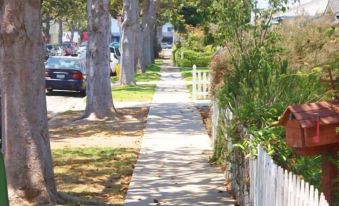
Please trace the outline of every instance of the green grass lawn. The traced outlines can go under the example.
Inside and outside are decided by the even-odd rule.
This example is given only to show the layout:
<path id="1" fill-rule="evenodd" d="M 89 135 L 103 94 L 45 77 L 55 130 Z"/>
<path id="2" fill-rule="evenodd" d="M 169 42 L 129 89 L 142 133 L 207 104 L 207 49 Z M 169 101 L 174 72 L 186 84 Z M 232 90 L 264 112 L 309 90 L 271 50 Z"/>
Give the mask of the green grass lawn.
<path id="1" fill-rule="evenodd" d="M 54 167 L 54 171 L 58 189 L 61 192 L 85 199 L 101 201 L 106 205 L 123 205 L 124 200 L 137 158 L 138 150 L 134 149 L 96 148 L 85 148 L 59 149 L 53 150 Z M 67 204 L 74 206 L 79 204 Z"/>
<path id="2" fill-rule="evenodd" d="M 146 82 L 154 82 L 154 84 L 147 84 L 149 85 L 143 84 L 123 86 L 113 86 L 112 89 L 113 100 L 116 102 L 147 102 L 152 101 L 155 90 L 156 85 L 155 84 L 159 79 L 160 81 L 160 66 L 163 62 L 163 60 L 158 59 L 160 60 L 155 60 L 155 64 L 151 65 L 147 68 L 145 73 L 137 73 L 135 79 L 137 83 Z M 112 77 L 112 82 L 114 83 L 118 81 L 116 77 Z"/>
<path id="3" fill-rule="evenodd" d="M 136 82 L 145 82 L 156 81 L 160 80 L 160 73 L 159 75 L 160 69 L 160 65 L 162 64 L 162 60 L 156 60 L 155 64 L 153 64 L 146 68 L 146 72 L 144 73 L 140 73 L 136 74 L 135 78 Z M 111 78 L 113 83 L 118 81 L 117 77 L 115 76 Z"/>
<path id="4" fill-rule="evenodd" d="M 135 102 L 145 102 L 152 101 L 154 92 L 155 92 L 155 85 L 128 85 L 126 86 L 116 86 L 112 87 L 112 94 L 114 102 L 126 102 L 130 101 Z"/>
<path id="5" fill-rule="evenodd" d="M 146 72 L 144 73 L 138 73 L 135 78 L 136 82 L 145 82 L 156 81 L 160 80 L 160 66 L 156 64 L 153 64 L 146 68 Z"/>
<path id="6" fill-rule="evenodd" d="M 181 67 L 181 72 L 182 76 L 185 81 L 192 81 L 192 70 L 194 70 L 190 67 L 183 67 L 182 69 Z M 208 71 L 210 70 L 206 67 L 200 67 L 202 68 L 197 68 L 197 71 Z"/>
<path id="7" fill-rule="evenodd" d="M 155 65 L 160 66 L 163 64 L 163 59 L 156 59 L 155 61 Z"/>

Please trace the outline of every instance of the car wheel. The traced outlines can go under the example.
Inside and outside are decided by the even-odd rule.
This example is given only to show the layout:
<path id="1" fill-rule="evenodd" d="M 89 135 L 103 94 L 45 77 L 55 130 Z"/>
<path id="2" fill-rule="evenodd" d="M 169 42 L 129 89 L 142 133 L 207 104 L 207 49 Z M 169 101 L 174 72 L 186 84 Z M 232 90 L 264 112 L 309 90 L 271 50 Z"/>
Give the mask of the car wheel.
<path id="1" fill-rule="evenodd" d="M 86 96 L 86 90 L 80 90 L 80 95 L 84 97 Z"/>

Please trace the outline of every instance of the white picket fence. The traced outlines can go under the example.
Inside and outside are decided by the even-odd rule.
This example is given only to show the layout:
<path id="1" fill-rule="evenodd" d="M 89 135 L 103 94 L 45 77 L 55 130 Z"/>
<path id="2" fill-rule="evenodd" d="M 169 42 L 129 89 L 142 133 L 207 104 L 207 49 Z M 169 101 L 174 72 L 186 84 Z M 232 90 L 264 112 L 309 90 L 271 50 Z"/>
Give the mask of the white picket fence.
<path id="1" fill-rule="evenodd" d="M 209 88 L 210 82 L 210 75 L 209 71 L 197 71 L 196 67 L 194 64 L 192 71 L 192 96 L 193 100 L 203 99 L 207 99 L 209 97 L 210 87 Z"/>
<path id="2" fill-rule="evenodd" d="M 250 160 L 250 201 L 252 206 L 328 206 L 328 204 L 322 192 L 319 196 L 318 189 L 306 182 L 301 178 L 276 165 L 273 160 L 264 150 L 260 145 L 258 148 L 258 158 Z"/>
<path id="3" fill-rule="evenodd" d="M 249 160 L 248 164 L 249 171 L 234 171 L 234 165 L 228 161 L 225 176 L 227 182 L 231 182 L 232 188 L 236 194 L 239 194 L 239 188 L 243 188 L 236 179 L 244 177 L 239 177 L 239 173 L 249 173 L 249 180 L 250 184 L 249 191 L 244 194 L 244 190 L 240 190 L 240 194 L 244 197 L 237 197 L 242 198 L 244 205 L 255 206 L 329 206 L 322 192 L 320 195 L 318 189 L 303 180 L 301 177 L 297 176 L 275 164 L 273 160 L 264 150 L 261 146 L 259 146 L 257 157 L 253 157 Z M 213 144 L 217 137 L 218 127 L 220 124 L 225 127 L 232 120 L 233 116 L 232 112 L 226 108 L 225 109 L 219 108 L 218 102 L 214 100 L 211 102 L 212 136 Z M 222 131 L 222 136 L 227 140 L 227 151 L 232 151 L 232 143 L 226 133 Z M 239 127 L 243 133 L 247 133 L 246 128 L 242 127 Z"/>

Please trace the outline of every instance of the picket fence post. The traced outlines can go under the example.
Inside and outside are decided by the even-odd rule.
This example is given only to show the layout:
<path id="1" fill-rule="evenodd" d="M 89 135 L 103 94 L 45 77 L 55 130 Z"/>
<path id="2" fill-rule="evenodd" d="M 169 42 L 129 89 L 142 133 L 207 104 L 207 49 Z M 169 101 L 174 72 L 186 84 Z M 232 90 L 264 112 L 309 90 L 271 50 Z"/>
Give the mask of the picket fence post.
<path id="1" fill-rule="evenodd" d="M 197 98 L 197 80 L 196 76 L 197 78 L 196 72 L 196 68 L 197 68 L 195 64 L 193 65 L 192 76 L 193 76 L 192 79 L 192 92 L 193 100 L 195 101 Z"/>

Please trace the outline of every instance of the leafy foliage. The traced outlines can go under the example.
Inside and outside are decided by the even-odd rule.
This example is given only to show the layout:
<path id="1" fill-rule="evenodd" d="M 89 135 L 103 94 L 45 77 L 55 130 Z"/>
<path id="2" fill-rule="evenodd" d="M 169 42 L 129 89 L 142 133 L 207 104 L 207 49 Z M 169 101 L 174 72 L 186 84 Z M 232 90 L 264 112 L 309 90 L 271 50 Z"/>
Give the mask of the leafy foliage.
<path id="1" fill-rule="evenodd" d="M 72 26 L 79 30 L 83 30 L 87 27 L 86 16 L 86 0 L 44 0 L 42 4 L 42 14 L 45 20 L 45 21 L 54 20 L 64 20 L 69 26 L 70 27 Z"/>
<path id="2" fill-rule="evenodd" d="M 175 54 L 176 64 L 181 67 L 192 67 L 194 64 L 199 67 L 205 67 L 209 65 L 211 59 L 211 55 L 213 55 L 209 52 L 198 52 L 184 48 L 180 48 L 182 49 L 178 49 Z"/>
<path id="3" fill-rule="evenodd" d="M 319 186 L 320 178 L 320 172 L 319 157 L 313 157 L 309 158 L 301 157 L 287 146 L 284 139 L 284 129 L 274 126 L 279 117 L 287 106 L 293 104 L 298 104 L 332 98 L 332 94 L 320 83 L 320 79 L 323 75 L 323 70 L 316 67 L 324 64 L 314 61 L 310 67 L 302 67 L 292 59 L 305 59 L 307 55 L 306 51 L 314 51 L 325 46 L 331 40 L 324 38 L 324 32 L 317 33 L 324 39 L 320 42 L 316 41 L 300 41 L 304 36 L 297 33 L 290 33 L 289 43 L 285 38 L 287 34 L 281 33 L 282 27 L 271 27 L 270 21 L 274 12 L 285 9 L 285 1 L 270 1 L 272 8 L 264 11 L 257 10 L 256 5 L 244 0 L 245 1 L 213 1 L 210 12 L 215 17 L 213 22 L 216 27 L 214 38 L 216 43 L 224 46 L 222 52 L 214 57 L 212 63 L 212 70 L 220 69 L 224 72 L 214 71 L 215 75 L 224 74 L 224 79 L 215 93 L 222 108 L 227 107 L 233 112 L 234 117 L 225 130 L 228 135 L 228 140 L 234 144 L 232 151 L 226 151 L 224 146 L 216 145 L 214 160 L 220 160 L 233 153 L 241 151 L 244 158 L 256 154 L 257 145 L 261 144 L 275 160 L 281 166 L 303 176 L 310 183 Z M 250 23 L 250 11 L 256 11 L 254 22 Z M 247 135 L 239 129 L 239 124 L 247 128 Z M 325 64 L 329 63 L 333 66 L 336 58 L 331 58 Z M 295 50 L 285 47 L 295 42 Z M 223 65 L 217 62 L 223 60 Z M 307 29 L 301 26 L 300 30 Z M 292 37 L 296 40 L 291 41 Z"/>

